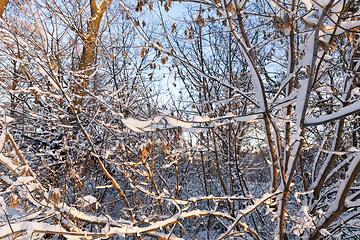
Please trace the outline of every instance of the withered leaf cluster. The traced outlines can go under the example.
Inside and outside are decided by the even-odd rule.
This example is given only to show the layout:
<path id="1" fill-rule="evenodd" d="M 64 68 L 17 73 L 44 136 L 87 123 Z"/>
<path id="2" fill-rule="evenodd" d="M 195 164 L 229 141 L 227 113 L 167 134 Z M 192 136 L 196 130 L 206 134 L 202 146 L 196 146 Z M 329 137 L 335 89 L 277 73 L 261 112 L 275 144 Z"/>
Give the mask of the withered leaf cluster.
<path id="1" fill-rule="evenodd" d="M 292 27 L 292 22 L 288 14 L 285 14 L 284 17 L 277 16 L 277 15 L 273 17 L 272 24 L 273 22 L 273 27 L 278 30 L 281 31 L 289 30 L 290 31 Z"/>

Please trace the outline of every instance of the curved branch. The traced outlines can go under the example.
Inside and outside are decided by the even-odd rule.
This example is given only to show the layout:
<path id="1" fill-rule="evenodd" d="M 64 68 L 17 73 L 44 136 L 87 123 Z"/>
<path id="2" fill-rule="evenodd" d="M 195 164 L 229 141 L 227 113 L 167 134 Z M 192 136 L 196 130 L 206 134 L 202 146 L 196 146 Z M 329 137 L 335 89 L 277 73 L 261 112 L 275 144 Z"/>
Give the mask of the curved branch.
<path id="1" fill-rule="evenodd" d="M 304 123 L 305 127 L 311 126 L 315 126 L 323 124 L 336 120 L 341 119 L 353 114 L 360 112 L 360 101 L 359 101 L 350 105 L 340 109 L 340 110 L 332 114 L 321 116 L 318 118 L 309 118 L 305 119 Z"/>

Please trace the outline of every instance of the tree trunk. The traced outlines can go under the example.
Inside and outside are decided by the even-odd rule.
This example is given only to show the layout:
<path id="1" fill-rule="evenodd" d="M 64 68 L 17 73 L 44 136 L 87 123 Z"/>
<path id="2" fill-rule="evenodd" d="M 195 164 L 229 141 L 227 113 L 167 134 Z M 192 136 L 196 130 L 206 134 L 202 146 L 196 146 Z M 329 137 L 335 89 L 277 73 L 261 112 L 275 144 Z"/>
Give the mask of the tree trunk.
<path id="1" fill-rule="evenodd" d="M 0 16 L 1 18 L 4 11 L 5 10 L 7 5 L 9 1 L 10 0 L 0 0 Z"/>

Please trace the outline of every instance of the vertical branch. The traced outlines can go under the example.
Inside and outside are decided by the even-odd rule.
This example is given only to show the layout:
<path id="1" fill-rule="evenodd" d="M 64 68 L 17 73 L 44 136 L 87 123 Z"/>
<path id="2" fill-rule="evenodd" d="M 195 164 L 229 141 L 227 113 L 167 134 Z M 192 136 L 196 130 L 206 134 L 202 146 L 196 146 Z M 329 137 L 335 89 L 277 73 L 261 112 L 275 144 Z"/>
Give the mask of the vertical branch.
<path id="1" fill-rule="evenodd" d="M 310 240 L 318 239 L 320 235 L 320 231 L 318 230 L 328 227 L 337 217 L 348 209 L 346 205 L 347 196 L 354 182 L 356 177 L 360 171 L 360 153 L 358 153 L 351 163 L 349 169 L 345 175 L 345 179 L 341 181 L 341 184 L 338 191 L 335 199 L 328 210 L 327 210 L 325 214 L 320 220 L 317 225 L 318 226 L 315 232 L 311 237 Z"/>
<path id="2" fill-rule="evenodd" d="M 318 200 L 319 198 L 320 192 L 323 188 L 323 185 L 337 157 L 337 155 L 335 154 L 329 153 L 320 171 L 318 176 L 313 184 L 314 189 L 313 196 L 313 201 Z M 343 133 L 344 123 L 344 119 L 341 119 L 336 123 L 335 138 L 332 145 L 331 150 L 336 151 L 340 150 L 341 142 L 342 138 L 341 137 Z"/>
<path id="3" fill-rule="evenodd" d="M 288 75 L 290 75 L 294 73 L 295 63 L 295 58 L 296 54 L 295 49 L 295 30 L 294 21 L 291 21 L 290 26 L 291 27 L 289 37 L 288 35 L 289 44 L 288 71 Z M 287 167 L 290 155 L 290 122 L 286 122 L 285 127 L 285 137 L 284 160 L 285 172 L 287 171 Z M 289 96 L 293 90 L 293 86 L 294 78 L 291 78 L 286 88 L 286 96 Z M 292 106 L 289 104 L 286 108 L 286 117 L 287 115 L 289 119 L 290 118 L 292 110 Z M 295 0 L 293 0 L 292 3 L 292 12 L 294 12 L 295 8 Z"/>
<path id="4" fill-rule="evenodd" d="M 313 194 L 313 201 L 318 200 L 320 192 L 322 189 L 325 181 L 338 155 L 336 155 L 329 153 L 326 160 L 317 177 L 315 182 L 313 184 L 314 191 Z M 341 120 L 336 123 L 335 138 L 333 142 L 331 150 L 337 151 L 340 149 L 342 141 L 342 136 L 344 131 L 344 127 L 345 123 L 344 119 L 339 119 Z M 353 81 L 352 77 L 347 77 L 344 86 L 341 107 L 345 107 L 350 103 L 347 101 L 351 95 L 351 91 L 353 87 Z M 353 49 L 351 56 L 350 69 L 354 69 L 356 71 L 360 70 L 354 66 L 355 60 L 355 55 L 357 52 L 357 46 L 354 42 Z M 337 21 L 335 25 L 331 36 L 327 36 L 330 38 L 329 42 L 333 41 L 336 32 L 341 18 L 336 15 Z M 345 15 L 348 9 L 354 1 L 350 1 L 347 6 L 344 6 L 342 12 L 341 10 L 341 15 Z M 353 136 L 357 133 L 353 130 Z M 356 124 L 356 121 L 353 123 Z"/>
<path id="5" fill-rule="evenodd" d="M 234 195 L 234 185 L 232 173 L 232 162 L 231 164 L 232 159 L 231 154 L 232 154 L 231 147 L 231 137 L 232 125 L 233 124 L 229 123 L 228 128 L 228 151 L 227 149 L 228 157 L 228 166 L 229 172 L 230 188 L 231 194 Z M 232 82 L 232 73 L 231 50 L 231 33 L 229 33 L 229 48 L 228 53 L 229 51 L 228 58 L 228 63 L 229 79 L 229 83 L 231 86 Z M 231 96 L 232 93 L 231 88 L 229 88 L 228 93 L 228 99 L 231 99 L 232 95 Z M 231 101 L 229 101 L 229 106 L 228 104 L 229 110 L 230 114 L 232 109 L 231 106 Z"/>
<path id="6" fill-rule="evenodd" d="M 290 191 L 292 180 L 295 174 L 295 170 L 297 162 L 301 156 L 302 148 L 304 143 L 305 133 L 305 127 L 304 122 L 307 111 L 307 107 L 309 100 L 315 76 L 316 64 L 318 50 L 320 29 L 325 19 L 326 14 L 329 12 L 335 0 L 330 0 L 328 4 L 322 13 L 316 26 L 315 30 L 313 34 L 314 40 L 313 49 L 311 49 L 313 55 L 311 64 L 310 68 L 309 79 L 302 82 L 299 92 L 296 106 L 297 110 L 297 129 L 296 136 L 298 140 L 295 143 L 289 158 L 286 175 L 287 175 L 286 183 L 284 187 L 284 192 L 281 199 L 280 204 L 280 216 L 278 222 L 278 238 L 281 240 L 287 239 L 287 235 L 285 233 L 285 213 L 287 201 L 288 196 Z"/>
<path id="7" fill-rule="evenodd" d="M 227 10 L 226 12 L 227 16 L 227 20 L 229 27 L 230 31 L 236 39 L 240 49 L 244 55 L 248 64 L 249 64 L 251 75 L 252 73 L 252 80 L 256 95 L 258 100 L 260 104 L 260 111 L 264 111 L 264 126 L 272 164 L 271 170 L 272 186 L 272 193 L 277 189 L 277 177 L 278 173 L 277 164 L 277 158 L 270 127 L 270 116 L 267 103 L 264 87 L 260 73 L 255 63 L 255 56 L 253 50 L 251 49 L 251 45 L 242 22 L 242 17 L 240 13 L 240 7 L 238 1 L 235 1 L 237 15 L 237 19 L 240 31 L 242 38 L 238 35 L 232 22 L 232 18 Z M 226 8 L 226 3 L 224 0 L 223 4 Z M 280 156 L 277 157 L 280 158 Z"/>
<path id="8" fill-rule="evenodd" d="M 201 71 L 204 72 L 204 64 L 203 51 L 202 34 L 202 26 L 203 25 L 199 24 L 199 41 L 198 41 L 200 57 L 200 61 Z M 208 95 L 209 93 L 207 87 L 207 83 L 206 78 L 202 77 L 201 77 L 202 81 L 201 83 L 202 85 L 204 98 L 204 102 L 207 102 L 208 100 Z M 202 11 L 202 6 L 200 3 L 199 15 L 201 15 Z M 209 112 L 209 105 L 210 104 L 206 103 L 206 107 L 208 112 Z"/>
<path id="9" fill-rule="evenodd" d="M 228 192 L 224 181 L 222 176 L 220 164 L 218 156 L 218 152 L 216 140 L 215 133 L 214 129 L 212 127 L 212 132 L 214 144 L 214 150 L 215 154 L 216 162 L 218 173 L 219 178 L 225 194 L 228 195 Z"/>
<path id="10" fill-rule="evenodd" d="M 91 17 L 87 21 L 87 33 L 81 36 L 84 42 L 83 49 L 81 57 L 79 66 L 79 70 L 85 70 L 85 75 L 87 76 L 91 74 L 91 70 L 86 70 L 95 60 L 95 50 L 97 43 L 98 33 L 101 21 L 104 13 L 108 6 L 111 4 L 112 0 L 104 1 L 104 0 L 99 3 L 99 5 L 96 4 L 96 0 L 90 0 Z M 83 87 L 87 89 L 87 81 L 83 81 Z"/>

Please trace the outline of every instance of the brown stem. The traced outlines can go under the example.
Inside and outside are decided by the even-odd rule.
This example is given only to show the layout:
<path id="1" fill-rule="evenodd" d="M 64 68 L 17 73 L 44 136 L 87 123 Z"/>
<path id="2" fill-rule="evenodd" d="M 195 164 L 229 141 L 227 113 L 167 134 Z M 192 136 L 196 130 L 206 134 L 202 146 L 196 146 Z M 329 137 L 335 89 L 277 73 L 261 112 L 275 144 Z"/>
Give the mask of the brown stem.
<path id="1" fill-rule="evenodd" d="M 254 81 L 258 81 L 258 84 L 260 87 L 259 91 L 261 91 L 261 97 L 264 101 L 260 104 L 263 104 L 264 110 L 264 124 L 265 132 L 269 148 L 270 156 L 272 164 L 272 192 L 275 192 L 277 188 L 277 177 L 278 173 L 277 164 L 277 159 L 274 145 L 270 127 L 270 119 L 269 121 L 270 116 L 267 104 L 265 92 L 263 83 L 261 80 L 261 76 L 259 71 L 255 63 L 255 55 L 253 51 L 244 26 L 239 4 L 238 1 L 235 1 L 236 10 L 237 14 L 237 19 L 240 30 L 241 35 L 246 45 L 239 39 L 237 39 L 240 46 L 243 50 L 248 56 L 248 63 L 255 72 Z M 230 25 L 232 20 L 230 16 L 228 16 L 228 21 Z M 232 29 L 232 32 L 235 36 L 235 29 Z M 262 99 L 257 99 L 260 101 Z"/>
<path id="2" fill-rule="evenodd" d="M 342 190 L 338 189 L 342 192 L 338 192 L 338 195 L 335 200 L 333 204 L 337 204 L 337 207 L 335 211 L 328 213 L 330 214 L 325 214 L 325 220 L 322 224 L 318 226 L 316 232 L 311 236 L 310 240 L 314 240 L 319 238 L 320 234 L 319 230 L 327 227 L 337 218 L 343 213 L 348 210 L 345 203 L 348 194 L 351 188 L 354 183 L 356 177 L 360 171 L 360 161 L 357 159 L 352 160 L 357 162 L 356 166 L 351 166 L 346 174 L 346 179 L 342 181 L 346 181 L 346 183 L 343 189 Z M 349 177 L 349 173 L 351 174 Z M 358 155 L 357 158 L 359 157 Z"/>
<path id="3" fill-rule="evenodd" d="M 280 240 L 284 240 L 288 237 L 285 233 L 285 213 L 287 201 L 288 196 L 290 191 L 291 185 L 295 172 L 296 165 L 298 161 L 301 156 L 302 148 L 304 143 L 305 133 L 305 126 L 304 122 L 307 111 L 307 107 L 315 77 L 316 66 L 316 62 L 318 51 L 319 37 L 320 27 L 323 23 L 325 19 L 326 14 L 330 9 L 335 0 L 330 0 L 328 4 L 324 10 L 318 22 L 314 33 L 314 37 L 313 54 L 312 61 L 310 69 L 309 78 L 307 85 L 305 98 L 303 103 L 299 103 L 301 115 L 297 116 L 300 124 L 298 127 L 300 131 L 299 136 L 301 139 L 294 150 L 296 151 L 293 157 L 294 159 L 292 165 L 288 167 L 289 176 L 286 181 L 285 187 L 281 202 L 279 223 L 279 234 Z"/>
<path id="4" fill-rule="evenodd" d="M 216 161 L 217 171 L 218 169 L 218 175 L 223 189 L 225 194 L 228 195 L 228 192 L 222 176 L 220 164 L 218 156 L 218 152 L 216 140 L 215 136 L 215 132 L 213 128 L 212 129 L 214 145 L 214 149 Z"/>

